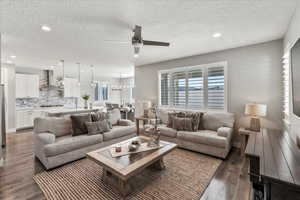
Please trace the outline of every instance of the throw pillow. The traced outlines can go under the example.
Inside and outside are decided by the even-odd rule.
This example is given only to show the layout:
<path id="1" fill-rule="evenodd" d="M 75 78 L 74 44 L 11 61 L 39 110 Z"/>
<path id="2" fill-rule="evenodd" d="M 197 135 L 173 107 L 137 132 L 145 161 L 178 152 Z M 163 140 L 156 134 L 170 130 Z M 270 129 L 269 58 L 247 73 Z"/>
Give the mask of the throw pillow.
<path id="1" fill-rule="evenodd" d="M 176 116 L 176 113 L 175 112 L 172 112 L 168 113 L 168 120 L 167 127 L 172 128 L 173 128 L 173 120 Z"/>
<path id="2" fill-rule="evenodd" d="M 176 114 L 176 117 L 185 118 L 191 118 L 192 122 L 192 127 L 193 131 L 197 131 L 199 126 L 200 116 L 201 118 L 201 113 L 197 112 L 180 112 Z"/>
<path id="3" fill-rule="evenodd" d="M 50 122 L 49 131 L 52 133 L 56 136 L 58 137 L 68 135 L 72 133 L 72 123 L 70 119 L 68 119 L 60 117 L 52 117 L 50 118 L 49 119 Z"/>
<path id="4" fill-rule="evenodd" d="M 102 121 L 98 121 L 97 124 L 97 125 L 100 131 L 101 130 L 102 132 L 106 132 L 110 131 L 110 125 L 108 124 L 110 124 L 108 120 L 100 120 Z"/>
<path id="5" fill-rule="evenodd" d="M 86 128 L 87 126 L 88 134 L 89 135 L 94 135 L 103 133 L 103 131 L 99 125 L 98 127 L 98 122 L 85 122 Z"/>
<path id="6" fill-rule="evenodd" d="M 200 113 L 199 121 L 198 130 L 205 130 L 203 122 L 204 120 L 203 119 L 204 113 Z"/>
<path id="7" fill-rule="evenodd" d="M 114 109 L 108 112 L 108 121 L 113 125 L 117 125 L 119 120 L 120 118 L 121 120 L 121 114 L 119 109 Z"/>
<path id="8" fill-rule="evenodd" d="M 85 122 L 91 122 L 91 115 L 89 114 L 83 114 L 79 115 L 71 115 L 72 124 L 73 132 L 72 136 L 76 136 L 86 134 L 88 133 L 87 126 L 86 128 Z"/>
<path id="9" fill-rule="evenodd" d="M 192 119 L 190 118 L 184 118 L 174 117 L 173 120 L 173 128 L 177 130 L 188 131 L 193 131 L 192 124 Z"/>
<path id="10" fill-rule="evenodd" d="M 91 116 L 92 121 L 94 122 L 106 119 L 108 119 L 108 113 L 102 112 L 99 111 L 99 112 L 92 113 Z"/>

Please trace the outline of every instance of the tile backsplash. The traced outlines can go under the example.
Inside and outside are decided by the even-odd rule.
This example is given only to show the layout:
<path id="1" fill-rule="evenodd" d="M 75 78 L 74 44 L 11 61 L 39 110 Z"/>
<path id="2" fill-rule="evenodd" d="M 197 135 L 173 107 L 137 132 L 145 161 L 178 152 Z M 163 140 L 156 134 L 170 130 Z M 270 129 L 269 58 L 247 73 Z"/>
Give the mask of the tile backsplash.
<path id="1" fill-rule="evenodd" d="M 45 105 L 48 106 L 63 105 L 64 107 L 73 108 L 75 107 L 75 98 L 69 97 L 68 98 L 62 97 L 61 91 L 57 88 L 53 87 L 54 88 L 51 88 L 40 90 L 39 96 L 41 97 L 37 98 L 17 98 L 16 101 L 16 107 L 37 107 Z"/>

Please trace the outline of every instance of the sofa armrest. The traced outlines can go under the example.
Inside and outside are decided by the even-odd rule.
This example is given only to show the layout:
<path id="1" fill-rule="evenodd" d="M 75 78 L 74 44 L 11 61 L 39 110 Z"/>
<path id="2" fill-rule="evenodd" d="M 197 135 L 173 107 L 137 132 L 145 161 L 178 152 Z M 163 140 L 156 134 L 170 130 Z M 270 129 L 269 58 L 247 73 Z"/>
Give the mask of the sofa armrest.
<path id="1" fill-rule="evenodd" d="M 55 143 L 56 136 L 55 135 L 51 133 L 48 133 L 44 132 L 46 133 L 42 133 L 36 134 L 36 136 L 35 137 L 43 144 L 45 145 Z"/>
<path id="2" fill-rule="evenodd" d="M 134 124 L 132 121 L 124 119 L 119 119 L 118 121 L 118 125 L 121 126 L 130 126 Z"/>
<path id="3" fill-rule="evenodd" d="M 233 129 L 228 127 L 220 127 L 219 129 L 218 127 L 217 134 L 219 136 L 228 138 L 229 137 L 230 137 L 233 131 Z"/>

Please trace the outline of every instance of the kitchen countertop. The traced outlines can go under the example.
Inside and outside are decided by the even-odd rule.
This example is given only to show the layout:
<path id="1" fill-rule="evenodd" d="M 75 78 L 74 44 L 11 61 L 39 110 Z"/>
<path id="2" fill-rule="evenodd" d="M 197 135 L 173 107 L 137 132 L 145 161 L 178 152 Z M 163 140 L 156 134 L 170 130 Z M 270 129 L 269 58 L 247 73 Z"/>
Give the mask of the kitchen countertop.
<path id="1" fill-rule="evenodd" d="M 61 108 L 63 109 L 59 109 L 47 110 L 46 112 L 48 116 L 58 116 L 71 114 L 80 113 L 86 113 L 95 112 L 99 110 L 100 109 L 94 108 L 96 109 L 85 109 L 81 108 L 75 109 Z"/>

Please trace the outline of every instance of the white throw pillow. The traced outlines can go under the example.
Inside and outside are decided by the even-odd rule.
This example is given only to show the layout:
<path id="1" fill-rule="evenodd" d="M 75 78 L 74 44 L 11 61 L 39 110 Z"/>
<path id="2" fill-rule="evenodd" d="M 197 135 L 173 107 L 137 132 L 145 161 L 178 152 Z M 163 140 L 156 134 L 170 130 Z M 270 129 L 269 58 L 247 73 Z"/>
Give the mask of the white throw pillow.
<path id="1" fill-rule="evenodd" d="M 113 125 L 117 125 L 119 120 L 121 119 L 121 114 L 119 109 L 114 109 L 108 112 L 108 121 Z"/>
<path id="2" fill-rule="evenodd" d="M 219 136 L 224 137 L 228 137 L 229 133 L 230 134 L 232 130 L 232 128 L 226 127 L 220 127 L 219 129 L 218 127 L 217 134 Z"/>

